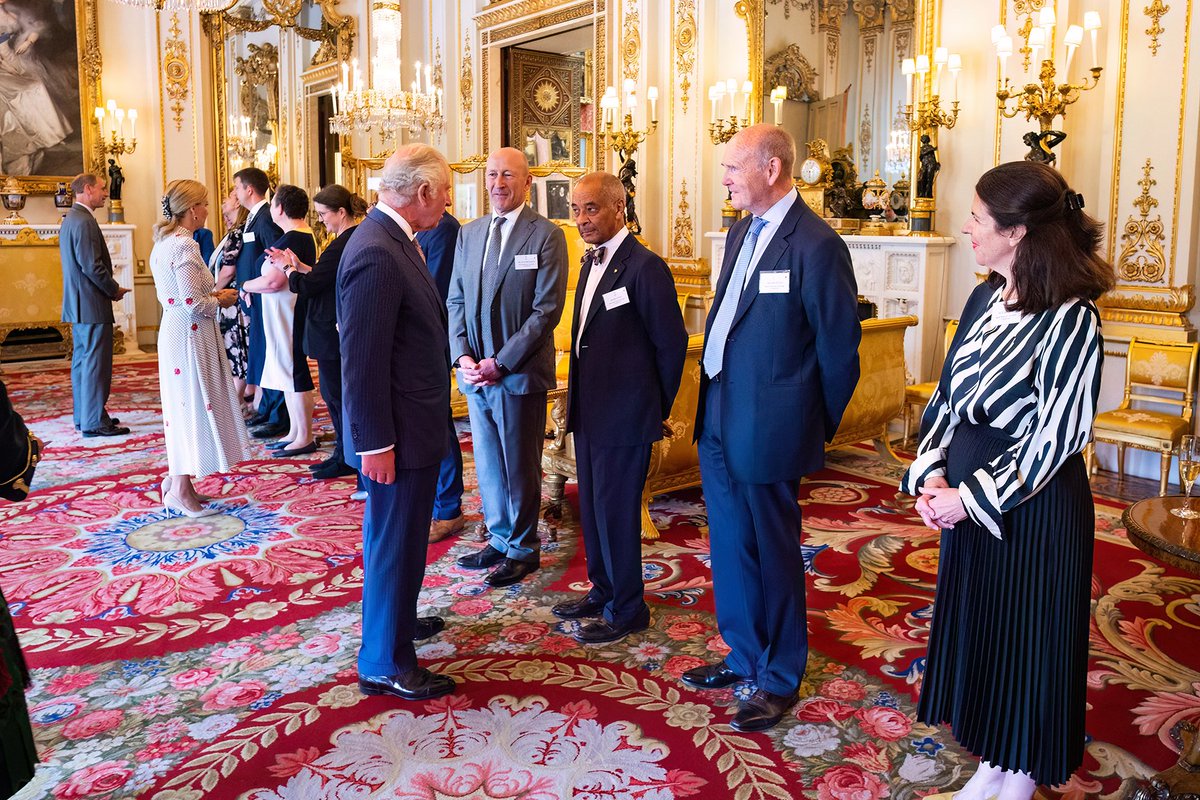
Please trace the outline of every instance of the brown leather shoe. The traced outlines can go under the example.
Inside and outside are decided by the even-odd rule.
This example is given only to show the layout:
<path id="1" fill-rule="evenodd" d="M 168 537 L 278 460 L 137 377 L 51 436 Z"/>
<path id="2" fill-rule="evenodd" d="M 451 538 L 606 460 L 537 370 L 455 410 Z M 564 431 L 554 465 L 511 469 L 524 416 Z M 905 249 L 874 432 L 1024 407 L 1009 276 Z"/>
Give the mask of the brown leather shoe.
<path id="1" fill-rule="evenodd" d="M 431 521 L 429 532 L 429 543 L 435 543 L 441 541 L 452 535 L 460 533 L 465 528 L 465 518 L 461 513 L 454 518 L 447 520 L 441 520 L 435 519 Z"/>
<path id="2" fill-rule="evenodd" d="M 788 695 L 778 695 L 759 689 L 754 692 L 749 699 L 740 702 L 738 712 L 730 723 L 731 727 L 741 732 L 755 732 L 770 729 L 779 723 L 788 709 L 798 701 L 798 693 L 794 692 Z"/>

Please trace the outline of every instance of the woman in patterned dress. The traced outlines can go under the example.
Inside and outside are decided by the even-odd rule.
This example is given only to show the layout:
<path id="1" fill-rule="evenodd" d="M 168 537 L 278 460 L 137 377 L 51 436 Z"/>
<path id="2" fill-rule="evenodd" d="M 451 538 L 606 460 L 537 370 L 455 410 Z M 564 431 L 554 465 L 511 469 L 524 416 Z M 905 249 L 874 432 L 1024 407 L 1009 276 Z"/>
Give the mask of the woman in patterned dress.
<path id="1" fill-rule="evenodd" d="M 1114 285 L 1113 268 L 1098 255 L 1102 226 L 1082 211 L 1083 199 L 1048 165 L 1023 161 L 1000 165 L 981 176 L 964 233 L 969 234 L 976 261 L 990 273 L 968 300 L 936 390 L 926 410 L 918 454 L 902 481 L 902 490 L 919 496 L 915 507 L 927 526 L 942 531 L 935 603 L 918 717 L 928 724 L 948 723 L 959 742 L 982 760 L 980 766 L 961 791 L 939 795 L 960 800 L 1030 800 L 1037 786 L 1064 783 L 1082 763 L 1094 520 L 1093 501 L 1081 452 L 1090 438 L 1100 385 L 1104 341 L 1094 300 Z"/>
<path id="2" fill-rule="evenodd" d="M 195 180 L 179 180 L 169 183 L 162 204 L 164 219 L 156 223 L 150 264 L 163 313 L 158 338 L 159 372 L 169 476 L 163 480 L 162 494 L 165 508 L 191 517 L 207 516 L 218 511 L 204 506 L 192 483 L 194 478 L 227 471 L 235 464 L 250 457 L 248 438 L 216 319 L 218 309 L 234 305 L 239 294 L 233 289 L 214 290 L 214 280 L 200 256 L 199 247 L 192 238 L 193 231 L 204 224 L 208 213 L 207 189 Z"/>
<path id="3" fill-rule="evenodd" d="M 222 214 L 228 231 L 215 249 L 209 261 L 209 268 L 213 272 L 217 289 L 238 288 L 236 281 L 236 263 L 242 247 L 242 236 L 248 212 L 231 191 L 221 204 Z M 245 394 L 247 367 L 247 322 L 240 309 L 240 303 L 219 310 L 218 321 L 239 398 Z"/>

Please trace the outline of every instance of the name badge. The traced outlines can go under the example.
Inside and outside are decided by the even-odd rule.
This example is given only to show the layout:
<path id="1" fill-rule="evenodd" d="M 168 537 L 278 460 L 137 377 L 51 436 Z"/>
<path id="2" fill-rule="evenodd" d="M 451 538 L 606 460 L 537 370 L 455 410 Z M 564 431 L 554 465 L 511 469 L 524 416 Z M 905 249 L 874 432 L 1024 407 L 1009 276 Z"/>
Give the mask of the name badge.
<path id="1" fill-rule="evenodd" d="M 602 295 L 606 310 L 611 310 L 630 303 L 630 299 L 626 287 L 621 287 Z"/>
<path id="2" fill-rule="evenodd" d="M 243 242 L 248 242 L 252 243 L 256 241 L 256 236 L 254 232 L 245 232 L 243 236 Z"/>
<path id="3" fill-rule="evenodd" d="M 538 254 L 519 254 L 515 256 L 515 269 L 520 270 L 534 270 L 538 269 Z"/>
<path id="4" fill-rule="evenodd" d="M 790 288 L 789 280 L 790 276 L 790 271 L 765 271 L 759 273 L 759 294 L 788 293 Z"/>

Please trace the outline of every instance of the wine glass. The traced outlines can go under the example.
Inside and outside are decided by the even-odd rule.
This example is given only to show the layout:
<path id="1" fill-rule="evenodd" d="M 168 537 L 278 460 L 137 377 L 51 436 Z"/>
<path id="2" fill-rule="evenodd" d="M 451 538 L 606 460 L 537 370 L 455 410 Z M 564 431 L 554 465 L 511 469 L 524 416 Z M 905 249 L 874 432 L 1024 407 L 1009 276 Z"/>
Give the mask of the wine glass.
<path id="1" fill-rule="evenodd" d="M 1193 483 L 1200 474 L 1200 437 L 1185 434 L 1182 438 L 1178 453 L 1180 483 L 1185 493 L 1185 504 L 1180 507 L 1171 509 L 1171 513 L 1181 518 L 1190 519 L 1200 518 L 1200 512 L 1191 508 L 1190 494 Z"/>

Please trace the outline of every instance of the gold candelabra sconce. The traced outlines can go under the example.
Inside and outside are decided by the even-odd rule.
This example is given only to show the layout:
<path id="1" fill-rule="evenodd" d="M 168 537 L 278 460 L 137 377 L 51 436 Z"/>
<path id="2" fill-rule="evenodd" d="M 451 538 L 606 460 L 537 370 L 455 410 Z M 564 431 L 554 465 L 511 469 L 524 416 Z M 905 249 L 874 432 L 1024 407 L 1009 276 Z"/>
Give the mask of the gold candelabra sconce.
<path id="1" fill-rule="evenodd" d="M 959 112 L 958 87 L 962 63 L 959 53 L 950 53 L 946 47 L 935 47 L 932 58 L 927 52 L 902 61 L 901 70 L 906 82 L 906 101 L 903 112 L 904 122 L 913 134 L 910 138 L 912 153 L 910 160 L 911 183 L 916 189 L 909 208 L 911 233 L 933 235 L 933 222 L 936 209 L 935 180 L 941 166 L 937 157 L 939 129 L 952 129 L 956 124 Z M 943 71 L 950 74 L 950 98 L 948 111 L 943 105 Z"/>
<path id="2" fill-rule="evenodd" d="M 250 127 L 250 118 L 246 116 L 236 118 L 231 115 L 229 122 L 229 127 L 226 139 L 227 151 L 231 159 L 243 164 L 249 163 L 253 160 L 256 148 L 256 137 Z"/>
<path id="3" fill-rule="evenodd" d="M 97 150 L 102 161 L 107 155 L 118 159 L 122 155 L 133 153 L 136 147 L 136 123 L 139 115 L 136 109 L 124 109 L 117 107 L 116 101 L 110 99 L 105 106 L 96 106 L 94 113 L 99 129 L 100 136 L 97 141 Z M 106 130 L 109 126 L 105 123 L 111 118 L 111 130 Z"/>
<path id="4" fill-rule="evenodd" d="M 709 88 L 709 98 L 711 106 L 711 115 L 709 129 L 710 139 L 714 145 L 727 143 L 738 131 L 750 126 L 753 122 L 753 116 L 750 107 L 750 99 L 753 92 L 753 83 L 748 80 L 742 83 L 740 93 L 736 79 L 730 78 L 723 82 L 718 82 Z M 727 117 L 722 115 L 722 107 L 727 96 L 729 103 L 729 113 Z M 741 94 L 741 113 L 739 118 L 738 111 L 738 94 Z"/>
<path id="5" fill-rule="evenodd" d="M 646 89 L 646 97 L 648 108 L 647 124 L 643 130 L 635 127 L 634 115 L 639 105 L 636 92 L 636 84 L 631 78 L 623 82 L 624 110 L 622 115 L 622 102 L 614 86 L 608 86 L 600 101 L 603 122 L 599 136 L 603 147 L 616 153 L 620 162 L 618 177 L 624 187 L 626 195 L 626 226 L 632 234 L 638 235 L 643 232 L 636 212 L 636 164 L 633 157 L 638 147 L 647 137 L 656 131 L 658 89 L 652 85 Z M 617 119 L 621 119 L 621 127 L 616 127 Z"/>
<path id="6" fill-rule="evenodd" d="M 1035 148 L 1027 158 L 1052 163 L 1056 160 L 1049 147 L 1062 141 L 1066 134 L 1054 130 L 1056 117 L 1065 117 L 1067 107 L 1079 100 L 1083 93 L 1097 87 L 1102 72 L 1097 53 L 1101 19 L 1098 12 L 1085 12 L 1083 25 L 1069 25 L 1064 36 L 1063 82 L 1057 82 L 1058 67 L 1053 56 L 1056 19 L 1054 9 L 1048 5 L 1039 12 L 1038 25 L 1022 29 L 1027 41 L 1022 50 L 1029 49 L 1032 54 L 1032 63 L 1039 64 L 1038 83 L 1030 82 L 1020 87 L 1012 85 L 1006 73 L 1006 62 L 1014 52 L 1013 39 L 1001 24 L 991 30 L 999 66 L 997 97 L 999 112 L 1007 119 L 1023 113 L 1028 120 L 1036 119 L 1039 125 L 1038 140 L 1053 142 L 1047 147 Z M 1090 33 L 1092 65 L 1080 82 L 1070 82 L 1070 70 L 1077 49 L 1082 45 L 1085 33 Z M 1046 51 L 1046 57 L 1039 60 L 1042 50 Z M 1055 135 L 1047 139 L 1049 132 Z"/>

